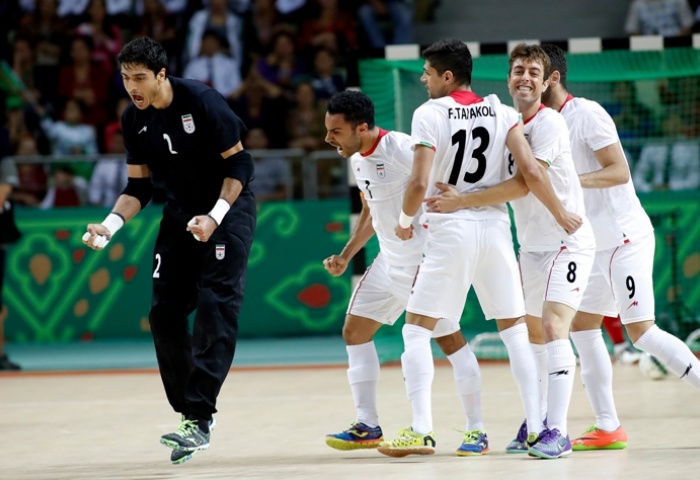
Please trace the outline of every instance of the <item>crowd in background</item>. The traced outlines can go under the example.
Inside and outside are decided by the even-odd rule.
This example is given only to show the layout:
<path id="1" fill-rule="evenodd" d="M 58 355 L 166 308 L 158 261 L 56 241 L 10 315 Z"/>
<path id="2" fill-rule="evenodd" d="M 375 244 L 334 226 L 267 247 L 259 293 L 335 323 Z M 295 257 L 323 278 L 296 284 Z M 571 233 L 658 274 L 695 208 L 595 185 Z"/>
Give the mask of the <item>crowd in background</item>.
<path id="1" fill-rule="evenodd" d="M 44 208 L 89 204 L 110 206 L 125 182 L 124 145 L 118 118 L 129 102 L 114 58 L 125 43 L 136 36 L 147 35 L 161 42 L 170 56 L 169 74 L 203 81 L 219 91 L 250 130 L 243 142 L 248 148 L 269 149 L 299 148 L 307 152 L 326 149 L 324 120 L 325 100 L 348 85 L 348 77 L 358 58 L 379 51 L 388 43 L 414 43 L 413 25 L 425 2 L 434 9 L 438 1 L 399 0 L 21 0 L 0 5 L 0 26 L 7 35 L 0 37 L 0 52 L 6 63 L 0 67 L 0 85 L 6 93 L 0 100 L 6 107 L 0 117 L 0 155 L 102 155 L 98 162 L 51 164 L 31 163 L 19 164 L 13 198 L 17 204 Z M 615 88 L 616 103 L 609 106 L 624 139 L 628 136 L 672 136 L 679 146 L 659 144 L 629 152 L 640 168 L 634 175 L 642 190 L 669 188 L 698 188 L 700 181 L 697 136 L 700 99 L 675 99 L 676 85 L 662 84 L 665 110 L 662 119 L 649 113 L 638 99 L 632 82 L 621 82 Z M 629 34 L 685 35 L 697 28 L 700 10 L 695 0 L 634 0 L 624 26 Z M 258 158 L 259 175 L 255 187 L 261 200 L 289 198 L 284 179 L 291 175 L 288 162 L 281 158 Z M 689 90 L 700 96 L 696 78 L 694 87 Z M 690 113 L 680 104 L 697 106 Z M 21 93 L 26 88 L 31 102 Z"/>

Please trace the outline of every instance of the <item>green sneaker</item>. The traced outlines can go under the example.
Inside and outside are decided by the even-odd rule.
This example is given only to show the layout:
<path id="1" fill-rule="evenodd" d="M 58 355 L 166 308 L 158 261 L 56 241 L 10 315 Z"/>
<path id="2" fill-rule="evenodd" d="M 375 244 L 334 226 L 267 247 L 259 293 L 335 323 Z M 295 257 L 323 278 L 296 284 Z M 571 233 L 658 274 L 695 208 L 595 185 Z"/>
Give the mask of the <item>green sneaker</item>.
<path id="1" fill-rule="evenodd" d="M 203 450 L 209 447 L 210 432 L 204 432 L 199 426 L 197 422 L 193 420 L 183 419 L 175 432 L 164 435 L 160 438 L 160 443 L 169 448 L 190 452 L 198 450 Z"/>
<path id="2" fill-rule="evenodd" d="M 486 433 L 480 430 L 472 430 L 465 433 L 463 442 L 456 452 L 457 456 L 474 456 L 483 455 L 489 452 L 488 439 Z"/>
<path id="3" fill-rule="evenodd" d="M 190 451 L 185 451 L 181 450 L 173 449 L 171 453 L 170 459 L 171 463 L 176 465 L 184 463 L 192 458 L 196 454 L 198 450 Z M 209 427 L 211 433 L 216 425 L 216 419 L 212 417 Z"/>
<path id="4" fill-rule="evenodd" d="M 410 426 L 399 431 L 397 438 L 388 442 L 381 442 L 377 449 L 382 454 L 393 457 L 402 457 L 413 454 L 422 455 L 431 455 L 435 453 L 435 441 L 433 432 L 424 435 L 417 433 Z"/>

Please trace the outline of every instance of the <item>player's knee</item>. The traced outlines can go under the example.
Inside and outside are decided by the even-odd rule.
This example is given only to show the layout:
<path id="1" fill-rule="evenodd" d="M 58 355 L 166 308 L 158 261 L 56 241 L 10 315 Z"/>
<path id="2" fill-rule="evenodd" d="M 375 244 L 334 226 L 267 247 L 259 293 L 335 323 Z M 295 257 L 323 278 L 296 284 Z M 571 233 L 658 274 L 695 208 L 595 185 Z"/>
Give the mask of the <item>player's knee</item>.
<path id="1" fill-rule="evenodd" d="M 453 354 L 465 346 L 467 342 L 461 332 L 455 332 L 455 333 L 441 337 L 435 338 L 436 342 L 443 352 L 444 354 L 448 356 Z"/>

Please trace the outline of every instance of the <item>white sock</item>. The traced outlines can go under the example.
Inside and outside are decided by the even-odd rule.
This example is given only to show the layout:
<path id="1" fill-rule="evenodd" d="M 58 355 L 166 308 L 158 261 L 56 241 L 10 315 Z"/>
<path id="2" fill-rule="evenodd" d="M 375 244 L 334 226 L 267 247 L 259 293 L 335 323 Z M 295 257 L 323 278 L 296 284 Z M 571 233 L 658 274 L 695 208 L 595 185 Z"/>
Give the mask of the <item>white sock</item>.
<path id="1" fill-rule="evenodd" d="M 434 373 L 434 366 L 430 341 L 432 332 L 425 328 L 410 324 L 405 324 L 402 330 L 402 334 L 404 342 L 404 352 L 401 357 L 402 367 L 407 395 L 412 407 L 413 419 L 411 426 L 415 432 L 422 434 L 430 433 L 433 429 L 432 416 L 431 390 Z"/>
<path id="2" fill-rule="evenodd" d="M 542 419 L 548 418 L 547 417 L 548 380 L 548 362 L 547 349 L 545 344 L 536 344 L 530 343 L 531 347 L 534 351 L 539 382 L 540 402 L 540 415 Z"/>
<path id="3" fill-rule="evenodd" d="M 539 383 L 540 383 L 534 351 L 529 342 L 527 325 L 523 323 L 504 330 L 498 333 L 507 348 L 512 376 L 517 384 L 527 419 L 528 432 L 540 433 L 543 429 L 541 411 L 541 407 Z"/>
<path id="4" fill-rule="evenodd" d="M 458 393 L 461 399 L 466 416 L 466 431 L 471 431 L 476 429 L 484 431 L 483 420 L 481 406 L 481 378 L 480 371 L 477 359 L 467 343 L 466 345 L 456 352 L 447 356 L 453 367 L 453 373 Z"/>
<path id="5" fill-rule="evenodd" d="M 552 429 L 557 428 L 563 436 L 567 436 L 567 415 L 572 393 L 576 367 L 576 360 L 571 343 L 568 338 L 548 342 L 546 346 L 548 356 L 549 380 L 547 403 L 547 420 L 548 428 Z"/>
<path id="6" fill-rule="evenodd" d="M 346 346 L 348 357 L 348 367 L 347 374 L 357 413 L 357 421 L 375 428 L 378 424 L 377 401 L 377 390 L 380 373 L 380 364 L 374 342 L 370 341 L 364 344 L 358 345 Z"/>
<path id="7" fill-rule="evenodd" d="M 657 357 L 670 371 L 683 380 L 696 388 L 700 388 L 700 362 L 690 349 L 683 341 L 653 325 L 650 329 L 641 336 L 634 345 L 637 348 Z"/>
<path id="8" fill-rule="evenodd" d="M 578 352 L 580 361 L 580 374 L 586 394 L 596 417 L 596 427 L 606 431 L 614 431 L 621 425 L 616 410 L 613 393 L 613 369 L 609 354 L 601 330 L 599 329 L 571 332 L 571 338 Z"/>

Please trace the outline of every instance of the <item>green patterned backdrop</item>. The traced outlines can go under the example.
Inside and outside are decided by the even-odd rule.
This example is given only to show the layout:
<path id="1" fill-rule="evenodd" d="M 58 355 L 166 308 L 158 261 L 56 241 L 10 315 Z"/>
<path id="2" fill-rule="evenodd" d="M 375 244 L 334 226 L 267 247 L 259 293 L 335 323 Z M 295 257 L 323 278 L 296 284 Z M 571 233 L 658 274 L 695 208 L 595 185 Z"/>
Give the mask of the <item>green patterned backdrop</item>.
<path id="1" fill-rule="evenodd" d="M 147 316 L 150 300 L 152 249 L 161 213 L 158 207 L 148 207 L 122 229 L 105 251 L 95 252 L 84 247 L 80 241 L 87 223 L 101 220 L 108 211 L 95 208 L 55 210 L 17 210 L 17 221 L 25 237 L 17 244 L 9 247 L 4 298 L 9 310 L 6 328 L 8 340 L 14 342 L 41 342 L 138 337 L 148 338 Z M 260 207 L 256 237 L 250 259 L 248 285 L 240 321 L 241 337 L 272 337 L 340 334 L 345 310 L 351 290 L 350 273 L 338 278 L 330 277 L 323 268 L 322 259 L 341 250 L 348 237 L 349 203 L 343 200 L 267 203 Z M 656 227 L 655 286 L 658 319 L 663 325 L 682 337 L 698 326 L 697 313 L 700 309 L 700 192 L 665 192 L 640 196 Z M 463 329 L 471 335 L 480 331 L 496 331 L 493 322 L 486 323 L 474 296 L 470 294 L 463 317 Z M 381 329 L 380 337 L 400 337 L 400 329 Z M 376 243 L 368 247 L 368 259 L 376 252 Z"/>

